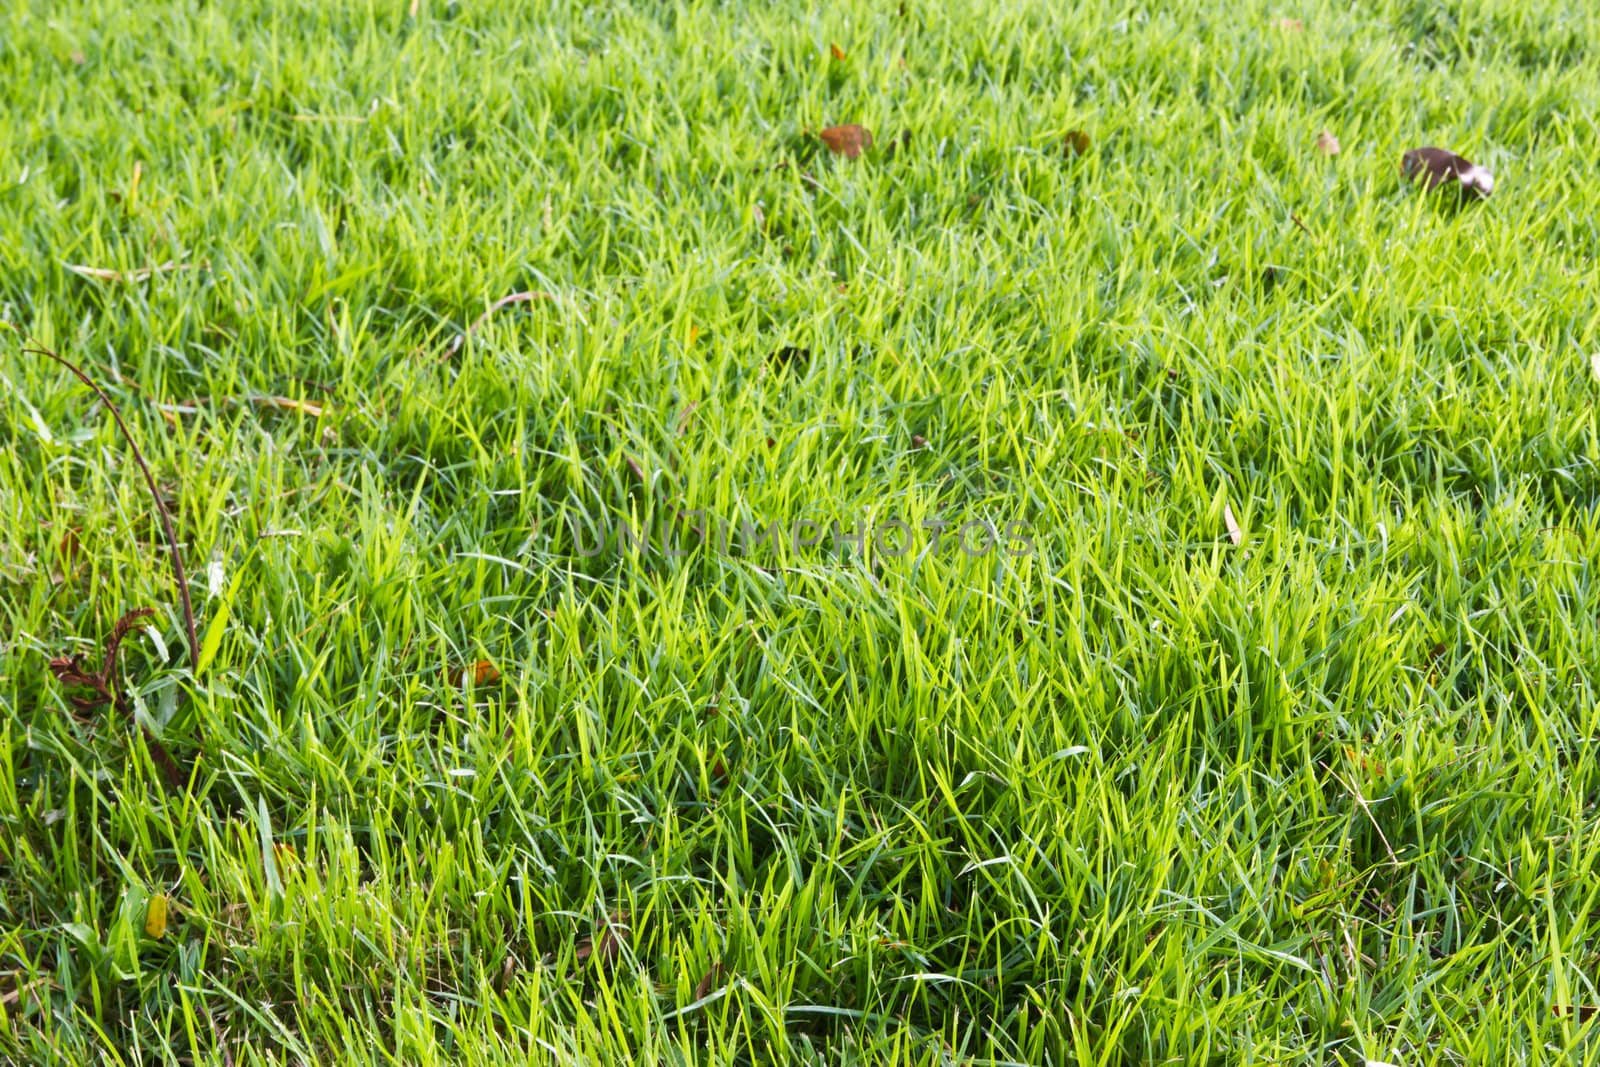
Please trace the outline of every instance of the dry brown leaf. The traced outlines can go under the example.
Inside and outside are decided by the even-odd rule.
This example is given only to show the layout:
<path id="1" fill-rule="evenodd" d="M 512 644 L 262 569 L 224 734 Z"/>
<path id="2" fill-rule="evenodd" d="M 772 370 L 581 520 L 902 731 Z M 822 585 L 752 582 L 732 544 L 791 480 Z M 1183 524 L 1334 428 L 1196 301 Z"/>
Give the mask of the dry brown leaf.
<path id="1" fill-rule="evenodd" d="M 1493 178 L 1488 169 L 1474 164 L 1457 154 L 1435 147 L 1423 147 L 1407 151 L 1402 158 L 1401 173 L 1406 179 L 1420 183 L 1425 190 L 1453 190 L 1465 197 L 1486 198 L 1493 190 Z"/>
<path id="2" fill-rule="evenodd" d="M 1303 28 L 1303 22 L 1299 19 L 1286 17 L 1277 19 L 1274 24 L 1277 29 L 1287 32 L 1300 32 Z"/>
<path id="3" fill-rule="evenodd" d="M 696 1002 L 708 996 L 723 973 L 723 966 L 722 962 L 715 962 L 697 984 L 693 993 L 693 998 Z"/>
<path id="4" fill-rule="evenodd" d="M 69 56 L 72 63 L 77 66 L 83 66 L 86 62 L 86 56 L 84 52 L 80 50 L 73 50 Z"/>
<path id="5" fill-rule="evenodd" d="M 1342 148 L 1338 138 L 1325 128 L 1318 136 L 1315 142 L 1315 147 L 1317 151 L 1330 156 L 1339 154 Z"/>
<path id="6" fill-rule="evenodd" d="M 1224 520 L 1229 538 L 1233 545 L 1238 546 L 1242 545 L 1244 538 L 1243 532 L 1231 509 L 1231 506 L 1225 503 L 1224 512 Z"/>
<path id="7" fill-rule="evenodd" d="M 466 686 L 469 682 L 476 687 L 481 687 L 494 684 L 500 680 L 501 674 L 497 667 L 490 659 L 480 659 L 459 672 L 459 681 L 462 686 Z"/>
<path id="8" fill-rule="evenodd" d="M 1063 150 L 1067 155 L 1080 156 L 1085 155 L 1090 149 L 1092 143 L 1088 134 L 1080 129 L 1071 129 L 1064 135 Z"/>
<path id="9" fill-rule="evenodd" d="M 603 967 L 615 962 L 628 938 L 630 932 L 628 912 L 615 911 L 605 919 L 599 933 L 598 946 L 593 938 L 584 938 L 578 943 L 575 953 L 577 961 L 581 964 L 593 958 L 598 960 Z"/>
<path id="10" fill-rule="evenodd" d="M 1600 1014 L 1600 1006 L 1592 1005 L 1552 1005 L 1552 1012 L 1560 1017 L 1568 1017 L 1576 1019 L 1579 1023 L 1586 1022 Z"/>
<path id="11" fill-rule="evenodd" d="M 914 449 L 921 449 L 926 447 L 928 443 L 927 438 L 919 434 L 914 434 L 911 439 L 911 444 Z"/>
<path id="12" fill-rule="evenodd" d="M 871 132 L 859 124 L 845 124 L 821 129 L 818 136 L 832 153 L 841 154 L 852 160 L 858 158 L 864 149 L 871 147 L 873 140 Z"/>
<path id="13" fill-rule="evenodd" d="M 829 47 L 832 58 L 836 61 L 844 61 L 847 57 L 845 51 L 840 46 L 835 43 L 830 43 Z"/>

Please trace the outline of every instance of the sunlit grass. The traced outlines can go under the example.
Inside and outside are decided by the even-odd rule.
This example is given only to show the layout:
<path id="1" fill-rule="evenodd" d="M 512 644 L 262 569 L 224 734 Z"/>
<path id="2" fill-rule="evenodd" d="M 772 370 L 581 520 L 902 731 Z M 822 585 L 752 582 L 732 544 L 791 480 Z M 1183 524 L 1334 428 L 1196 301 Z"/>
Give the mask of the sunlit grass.
<path id="1" fill-rule="evenodd" d="M 129 1063 L 873 1062 L 1481 1064 L 1596 1061 L 1600 629 L 1596 123 L 1600 11 L 1574 2 L 1116 6 L 1103 3 L 573 4 L 150 4 L 21 2 L 0 12 L 0 566 L 0 1060 Z M 139 715 L 196 775 L 187 795 L 168 790 L 139 735 L 109 712 L 76 713 L 46 663 L 72 651 L 93 662 L 119 615 L 149 604 L 158 620 L 123 652 Z M 83 364 L 116 399 L 170 498 L 211 656 L 194 677 L 157 523 L 138 471 L 93 395 L 23 345 L 31 339 Z M 1402 151 L 1444 145 L 1495 172 L 1491 199 L 1459 210 L 1404 185 Z M 831 157 L 814 131 L 854 121 L 875 135 L 859 160 Z M 1025 534 L 1026 552 L 951 537 L 969 521 Z M 153 895 L 171 901 L 161 938 L 145 931 Z"/>

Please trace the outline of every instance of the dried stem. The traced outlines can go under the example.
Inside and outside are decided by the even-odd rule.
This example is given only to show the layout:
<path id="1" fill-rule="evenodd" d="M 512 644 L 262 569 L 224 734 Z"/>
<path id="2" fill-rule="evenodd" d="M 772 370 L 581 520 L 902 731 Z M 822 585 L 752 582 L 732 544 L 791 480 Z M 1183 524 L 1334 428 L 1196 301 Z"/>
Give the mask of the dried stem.
<path id="1" fill-rule="evenodd" d="M 199 648 L 193 610 L 180 550 L 169 514 L 159 492 L 153 474 L 116 406 L 107 393 L 80 368 L 51 350 L 41 347 L 26 347 L 24 351 L 45 356 L 64 367 L 97 394 L 107 408 L 129 447 L 143 475 L 161 521 L 170 552 L 172 567 L 184 617 L 191 660 L 191 671 L 199 670 Z"/>

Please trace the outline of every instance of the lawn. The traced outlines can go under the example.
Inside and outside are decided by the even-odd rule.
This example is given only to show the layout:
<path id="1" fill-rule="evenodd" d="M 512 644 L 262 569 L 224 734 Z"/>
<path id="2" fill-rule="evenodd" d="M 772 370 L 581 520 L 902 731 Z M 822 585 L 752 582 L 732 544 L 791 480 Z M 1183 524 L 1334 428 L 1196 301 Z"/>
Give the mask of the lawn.
<path id="1" fill-rule="evenodd" d="M 1119 4 L 1106 0 L 864 0 L 821 4 L 15 0 L 0 12 L 0 895 L 0 1062 L 146 1064 L 841 1063 L 1400 1064 L 1600 1063 L 1600 419 L 1600 9 L 1584 0 Z M 1478 203 L 1409 184 L 1400 157 L 1432 144 L 1493 171 L 1494 194 Z M 137 445 L 171 521 L 195 618 L 192 636 Z"/>

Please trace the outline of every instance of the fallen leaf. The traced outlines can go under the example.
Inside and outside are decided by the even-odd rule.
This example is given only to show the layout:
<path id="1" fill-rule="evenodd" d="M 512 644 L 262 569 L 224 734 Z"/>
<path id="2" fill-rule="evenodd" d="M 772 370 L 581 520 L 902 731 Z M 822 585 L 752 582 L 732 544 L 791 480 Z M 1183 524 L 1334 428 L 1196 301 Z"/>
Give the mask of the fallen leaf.
<path id="1" fill-rule="evenodd" d="M 74 570 L 82 552 L 78 529 L 70 526 L 63 535 L 59 546 L 62 563 L 70 570 Z M 1600 360 L 1600 356 L 1596 356 L 1597 360 Z"/>
<path id="2" fill-rule="evenodd" d="M 1318 136 L 1315 142 L 1315 149 L 1325 155 L 1338 155 L 1341 151 L 1341 144 L 1335 135 L 1325 129 Z"/>
<path id="3" fill-rule="evenodd" d="M 69 57 L 72 63 L 77 66 L 83 66 L 86 62 L 86 54 L 80 50 L 75 50 L 70 53 Z"/>
<path id="4" fill-rule="evenodd" d="M 1088 134 L 1080 129 L 1072 129 L 1065 134 L 1063 142 L 1063 150 L 1065 154 L 1076 156 L 1083 156 L 1089 151 L 1092 142 Z"/>
<path id="5" fill-rule="evenodd" d="M 698 1002 L 710 994 L 716 982 L 721 978 L 723 971 L 723 966 L 722 962 L 715 962 L 696 985 L 693 994 L 693 999 Z"/>
<path id="6" fill-rule="evenodd" d="M 501 677 L 501 673 L 493 662 L 487 659 L 481 659 L 459 671 L 452 671 L 451 674 L 459 685 L 465 687 L 469 682 L 476 687 L 491 685 L 499 681 Z"/>
<path id="7" fill-rule="evenodd" d="M 821 129 L 818 136 L 832 153 L 841 154 L 852 160 L 858 158 L 863 150 L 873 145 L 873 138 L 870 131 L 858 124 L 845 124 Z"/>
<path id="8" fill-rule="evenodd" d="M 835 43 L 830 43 L 829 47 L 832 58 L 836 61 L 844 61 L 847 57 L 845 51 Z"/>
<path id="9" fill-rule="evenodd" d="M 1232 511 L 1231 506 L 1225 503 L 1224 512 L 1224 520 L 1230 541 L 1236 546 L 1242 545 L 1244 538 L 1243 532 Z"/>
<path id="10" fill-rule="evenodd" d="M 1590 1005 L 1552 1005 L 1552 1010 L 1557 1016 L 1574 1018 L 1580 1022 L 1586 1022 L 1600 1014 L 1600 1006 Z"/>
<path id="11" fill-rule="evenodd" d="M 144 927 L 145 934 L 154 939 L 160 939 L 164 937 L 167 928 L 168 910 L 168 898 L 163 894 L 155 894 L 148 899 Z"/>
<path id="12" fill-rule="evenodd" d="M 1473 164 L 1460 155 L 1435 147 L 1423 147 L 1408 151 L 1402 156 L 1401 174 L 1409 180 L 1420 183 L 1427 190 L 1443 189 L 1456 191 L 1464 197 L 1473 196 L 1481 199 L 1489 196 L 1493 188 L 1493 176 L 1486 168 Z"/>
<path id="13" fill-rule="evenodd" d="M 911 439 L 911 444 L 914 449 L 921 449 L 927 446 L 927 438 L 919 434 L 914 434 Z"/>
<path id="14" fill-rule="evenodd" d="M 1299 19 L 1286 17 L 1277 19 L 1274 24 L 1277 29 L 1287 32 L 1300 32 L 1303 28 L 1303 22 Z"/>
<path id="15" fill-rule="evenodd" d="M 606 918 L 599 933 L 598 946 L 593 938 L 585 938 L 578 943 L 575 954 L 577 960 L 580 964 L 595 958 L 603 965 L 612 965 L 620 954 L 630 932 L 628 912 L 616 911 Z"/>

